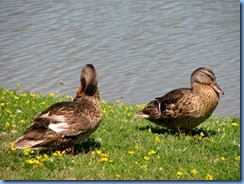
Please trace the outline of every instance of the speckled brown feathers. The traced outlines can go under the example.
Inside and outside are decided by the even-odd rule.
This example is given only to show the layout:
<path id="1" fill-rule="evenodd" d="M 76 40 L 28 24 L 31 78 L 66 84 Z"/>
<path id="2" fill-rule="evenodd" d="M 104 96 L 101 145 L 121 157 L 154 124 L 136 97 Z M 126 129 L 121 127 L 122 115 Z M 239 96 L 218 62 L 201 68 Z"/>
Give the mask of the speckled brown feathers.
<path id="1" fill-rule="evenodd" d="M 216 79 L 214 74 L 209 68 L 202 67 L 194 71 L 191 76 L 191 88 L 181 88 L 171 91 L 163 96 L 152 101 L 140 112 L 136 113 L 136 117 L 141 118 L 145 118 L 159 125 L 172 129 L 178 129 L 179 131 L 182 129 L 189 130 L 197 126 L 209 118 L 215 109 L 218 103 L 219 99 L 219 93 L 223 95 L 223 92 L 216 83 Z"/>
<path id="2" fill-rule="evenodd" d="M 31 126 L 26 129 L 23 136 L 14 141 L 14 147 L 21 149 L 30 148 L 34 149 L 59 148 L 66 148 L 72 146 L 77 143 L 83 140 L 92 134 L 96 130 L 99 125 L 101 118 L 99 92 L 97 88 L 97 82 L 98 78 L 95 69 L 92 65 L 88 64 L 82 69 L 81 76 L 81 83 L 79 89 L 75 98 L 72 102 L 61 102 L 54 104 L 45 110 L 34 119 Z"/>

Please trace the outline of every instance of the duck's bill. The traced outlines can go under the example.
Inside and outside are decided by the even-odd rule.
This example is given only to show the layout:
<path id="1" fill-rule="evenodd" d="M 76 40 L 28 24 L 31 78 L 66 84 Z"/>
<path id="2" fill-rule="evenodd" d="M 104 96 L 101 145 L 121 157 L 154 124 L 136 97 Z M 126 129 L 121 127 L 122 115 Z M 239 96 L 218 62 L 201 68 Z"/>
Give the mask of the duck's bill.
<path id="1" fill-rule="evenodd" d="M 80 84 L 77 94 L 78 97 L 82 96 L 83 89 L 83 85 L 81 84 Z"/>
<path id="2" fill-rule="evenodd" d="M 216 82 L 215 84 L 211 84 L 211 87 L 218 93 L 224 95 L 224 91 L 222 90 L 221 89 Z"/>

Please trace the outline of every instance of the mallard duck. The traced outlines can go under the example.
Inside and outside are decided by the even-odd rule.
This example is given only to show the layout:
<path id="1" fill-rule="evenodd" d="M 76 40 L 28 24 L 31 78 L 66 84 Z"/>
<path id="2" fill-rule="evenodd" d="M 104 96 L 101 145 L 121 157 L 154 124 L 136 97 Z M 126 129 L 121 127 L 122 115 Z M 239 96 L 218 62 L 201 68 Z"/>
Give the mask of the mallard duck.
<path id="1" fill-rule="evenodd" d="M 181 88 L 173 90 L 161 97 L 159 97 L 147 104 L 147 105 L 142 111 L 137 113 L 134 117 L 141 118 L 145 118 L 158 125 L 163 126 L 170 129 L 177 129 L 180 135 L 181 130 L 186 130 L 187 135 L 192 128 L 196 127 L 202 123 L 209 118 L 215 109 L 218 104 L 219 100 L 219 94 L 225 95 L 224 93 L 217 84 L 215 75 L 213 71 L 205 67 L 202 67 L 197 69 L 192 73 L 190 82 L 191 84 L 191 88 Z"/>
<path id="2" fill-rule="evenodd" d="M 98 77 L 95 69 L 93 65 L 88 64 L 81 70 L 80 85 L 78 91 L 75 98 L 72 102 L 60 102 L 52 105 L 48 108 L 42 112 L 32 121 L 32 125 L 23 133 L 25 134 L 13 142 L 14 146 L 18 149 L 24 149 L 28 148 L 37 149 L 64 149 L 70 147 L 71 149 L 71 154 L 74 155 L 74 145 L 80 142 L 91 135 L 98 127 L 100 123 L 101 119 L 100 104 L 99 93 L 97 85 L 98 81 Z"/>

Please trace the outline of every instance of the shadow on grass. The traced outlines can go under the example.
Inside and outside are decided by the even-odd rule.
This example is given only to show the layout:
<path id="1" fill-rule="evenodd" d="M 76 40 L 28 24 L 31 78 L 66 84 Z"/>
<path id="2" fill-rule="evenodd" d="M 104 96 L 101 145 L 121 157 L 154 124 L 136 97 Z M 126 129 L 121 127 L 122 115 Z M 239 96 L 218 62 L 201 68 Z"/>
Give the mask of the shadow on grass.
<path id="1" fill-rule="evenodd" d="M 82 142 L 75 145 L 75 154 L 84 153 L 86 154 L 87 153 L 96 149 L 99 149 L 101 146 L 101 144 L 97 142 L 93 139 L 86 139 L 86 140 Z"/>
<path id="2" fill-rule="evenodd" d="M 141 131 L 146 131 L 146 130 L 154 134 L 158 134 L 171 135 L 177 135 L 177 136 L 179 135 L 178 130 L 163 128 L 165 127 L 153 126 L 148 125 L 148 126 L 143 127 L 139 127 L 137 128 Z M 191 130 L 189 135 L 191 136 L 200 135 L 200 133 L 202 133 L 206 136 L 212 136 L 216 134 L 217 134 L 217 132 L 212 130 L 206 130 L 202 128 L 198 128 L 200 129 L 193 129 Z M 181 132 L 184 134 L 184 131 Z"/>
<path id="3" fill-rule="evenodd" d="M 75 155 L 81 154 L 85 154 L 89 153 L 89 152 L 101 147 L 101 144 L 95 141 L 95 139 L 89 139 L 89 138 L 79 143 L 74 146 Z M 43 150 L 39 150 L 39 154 L 48 154 L 50 156 L 56 151 L 61 151 L 66 150 L 68 149 L 55 149 L 51 150 L 49 149 L 45 149 Z M 71 152 L 69 151 L 68 150 L 66 154 L 68 154 Z"/>

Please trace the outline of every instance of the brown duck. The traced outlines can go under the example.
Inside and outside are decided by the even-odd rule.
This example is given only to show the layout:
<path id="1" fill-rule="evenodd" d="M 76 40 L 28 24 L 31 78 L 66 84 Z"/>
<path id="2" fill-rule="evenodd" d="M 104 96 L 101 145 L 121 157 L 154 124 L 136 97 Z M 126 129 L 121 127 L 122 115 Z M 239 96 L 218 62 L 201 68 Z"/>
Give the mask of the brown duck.
<path id="1" fill-rule="evenodd" d="M 170 129 L 177 129 L 181 134 L 181 130 L 186 130 L 187 134 L 193 128 L 204 122 L 205 120 L 209 118 L 215 109 L 219 101 L 219 94 L 224 94 L 217 84 L 215 74 L 209 69 L 205 67 L 202 67 L 197 69 L 192 73 L 191 78 L 191 88 L 181 88 L 173 90 L 161 97 L 157 98 L 149 103 L 147 105 L 142 111 L 137 113 L 136 116 L 138 118 L 145 118 L 158 125 L 163 126 Z"/>
<path id="2" fill-rule="evenodd" d="M 98 127 L 101 120 L 100 104 L 99 97 L 99 93 L 97 85 L 98 81 L 98 77 L 95 69 L 93 65 L 88 64 L 81 70 L 80 85 L 77 94 L 75 98 L 72 102 L 61 102 L 54 104 L 45 110 L 32 121 L 32 125 L 23 133 L 25 134 L 13 142 L 14 146 L 19 149 L 24 149 L 28 148 L 37 149 L 63 149 L 71 147 L 71 154 L 74 155 L 74 145 L 80 142 L 91 135 Z"/>

